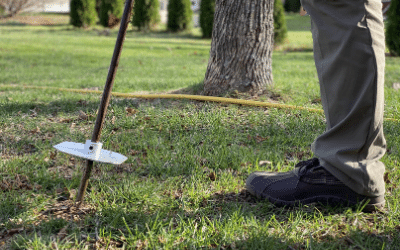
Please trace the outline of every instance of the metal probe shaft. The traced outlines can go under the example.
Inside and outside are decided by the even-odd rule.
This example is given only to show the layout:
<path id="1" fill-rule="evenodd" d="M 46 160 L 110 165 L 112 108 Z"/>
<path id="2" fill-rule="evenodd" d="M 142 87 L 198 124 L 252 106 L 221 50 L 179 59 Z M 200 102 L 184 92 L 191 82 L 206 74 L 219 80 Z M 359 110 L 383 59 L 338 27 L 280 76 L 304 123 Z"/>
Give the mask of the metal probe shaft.
<path id="1" fill-rule="evenodd" d="M 113 55 L 108 73 L 108 75 L 104 89 L 103 94 L 96 121 L 91 141 L 95 143 L 99 142 L 102 129 L 107 110 L 108 105 L 110 100 L 112 87 L 114 82 L 115 76 L 117 70 L 122 49 L 127 29 L 130 19 L 130 17 L 133 7 L 134 0 L 126 0 L 125 7 L 119 31 Z M 88 184 L 90 176 L 93 166 L 93 161 L 87 160 L 86 167 L 81 180 L 79 191 L 77 196 L 76 201 L 82 203 Z"/>

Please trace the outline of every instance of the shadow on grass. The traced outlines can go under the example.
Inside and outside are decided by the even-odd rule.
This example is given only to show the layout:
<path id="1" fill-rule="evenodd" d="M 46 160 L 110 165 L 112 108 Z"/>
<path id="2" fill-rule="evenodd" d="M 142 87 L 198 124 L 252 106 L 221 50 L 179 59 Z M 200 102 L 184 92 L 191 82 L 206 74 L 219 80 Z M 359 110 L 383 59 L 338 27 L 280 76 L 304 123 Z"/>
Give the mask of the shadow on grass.
<path id="1" fill-rule="evenodd" d="M 2 108 L 0 111 L 0 116 L 20 116 L 24 118 L 32 118 L 43 115 L 51 115 L 55 117 L 60 113 L 64 113 L 69 114 L 79 112 L 79 110 L 98 110 L 100 103 L 100 98 L 98 102 L 81 100 L 81 101 L 74 99 L 76 100 L 62 100 L 50 101 L 49 103 L 45 103 L 41 102 L 37 103 L 35 101 L 25 102 L 14 102 L 8 101 L 2 104 Z"/>
<path id="2" fill-rule="evenodd" d="M 298 52 L 313 52 L 313 48 L 304 47 L 301 47 L 297 48 L 288 48 L 283 51 L 283 53 Z"/>
<path id="3" fill-rule="evenodd" d="M 134 30 L 130 30 L 126 33 L 129 34 L 133 34 L 137 36 L 149 37 L 158 38 L 175 38 L 191 40 L 205 40 L 207 39 L 202 39 L 201 36 L 198 36 L 194 35 L 190 32 L 172 32 L 164 30 L 155 31 L 147 32 L 141 32 Z"/>
<path id="4" fill-rule="evenodd" d="M 0 23 L 0 26 L 8 27 L 17 27 L 34 26 L 51 27 L 62 27 L 67 26 L 69 25 L 63 24 L 42 24 L 32 25 L 24 23 L 23 23 L 16 21 L 12 21 L 10 22 Z M 12 30 L 8 30 L 5 32 L 23 32 L 27 30 L 22 30 L 14 29 Z M 48 31 L 43 31 L 46 32 L 52 31 L 54 30 L 50 30 Z M 36 32 L 41 32 L 39 31 L 33 31 Z"/>
<path id="5" fill-rule="evenodd" d="M 240 249 L 285 249 L 289 250 L 312 249 L 319 249 L 321 250 L 330 249 L 390 249 L 397 250 L 398 248 L 400 233 L 388 234 L 384 236 L 378 235 L 371 233 L 364 232 L 359 229 L 357 230 L 349 230 L 349 232 L 343 235 L 343 234 L 334 238 L 329 236 L 321 237 L 312 233 L 304 237 L 302 243 L 296 242 L 285 239 L 285 237 L 280 238 L 270 237 L 268 231 L 262 230 L 258 232 L 252 232 L 247 239 L 236 241 L 228 246 L 228 247 L 233 245 Z"/>
<path id="6" fill-rule="evenodd" d="M 6 26 L 12 27 L 27 26 L 27 24 L 21 23 L 16 21 L 12 21 L 10 22 L 0 23 L 0 26 L 3 26 L 8 27 Z M 15 30 L 14 31 L 15 33 Z"/>
<path id="7" fill-rule="evenodd" d="M 26 201 L 25 197 L 21 197 L 21 196 L 15 193 L 18 191 L 11 191 L 11 192 L 6 190 L 0 189 L 1 198 L 0 199 L 0 228 L 1 228 L 3 223 L 7 223 L 10 219 L 12 220 L 17 217 L 26 212 L 29 205 L 29 201 Z M 1 184 L 3 186 L 4 183 L 0 182 L 0 186 Z M 17 224 L 17 221 L 13 222 Z M 1 229 L 0 230 L 0 236 L 1 234 Z"/>
<path id="8" fill-rule="evenodd" d="M 347 215 L 348 208 L 344 207 L 333 208 L 328 206 L 317 205 L 298 208 L 278 208 L 267 202 L 259 200 L 242 189 L 237 192 L 216 192 L 194 204 L 187 196 L 171 194 L 170 198 L 164 197 L 161 204 L 149 197 L 149 193 L 136 191 L 136 193 L 108 197 L 108 192 L 96 203 L 100 209 L 86 214 L 77 222 L 70 222 L 68 228 L 68 234 L 77 233 L 78 241 L 88 245 L 103 244 L 101 240 L 88 242 L 83 235 L 89 235 L 92 239 L 96 237 L 96 232 L 104 232 L 100 237 L 107 237 L 111 234 L 114 239 L 120 239 L 117 245 L 137 246 L 148 239 L 158 241 L 166 234 L 177 240 L 176 248 L 184 248 L 199 244 L 192 237 L 201 242 L 200 232 L 204 226 L 211 243 L 202 247 L 214 248 L 271 249 L 337 249 L 344 246 L 348 248 L 356 248 L 381 249 L 384 243 L 390 249 L 396 249 L 400 240 L 400 232 L 395 230 L 392 226 L 386 226 L 383 232 L 378 234 L 372 231 L 347 229 L 345 228 L 354 226 L 355 220 L 345 220 L 338 224 L 332 224 L 333 227 L 337 226 L 340 230 L 336 233 L 337 228 L 333 228 L 331 233 L 327 230 L 306 232 L 307 228 L 298 223 L 292 227 L 287 226 L 299 217 L 307 222 L 313 220 L 317 221 L 316 216 Z M 52 240 L 69 221 L 70 211 L 62 207 L 57 209 L 49 208 L 46 213 L 57 215 L 59 210 L 65 214 L 65 219 L 54 219 L 50 221 L 43 221 L 35 226 L 35 230 L 43 235 L 42 242 L 50 244 Z M 59 180 L 44 171 L 41 179 L 35 179 L 38 183 L 48 186 L 37 192 L 43 194 L 56 187 L 63 186 Z M 27 211 L 13 204 L 22 204 L 10 199 L 5 205 L 9 214 L 8 218 L 15 218 Z M 88 196 L 93 192 L 98 192 L 100 182 L 92 182 L 88 191 Z M 300 241 L 293 241 L 292 233 L 300 234 L 305 232 Z M 21 235 L 25 239 L 18 242 L 27 242 L 35 236 L 29 235 Z M 78 175 L 71 180 L 75 183 L 71 188 L 77 188 Z M 130 169 L 126 172 L 122 169 L 123 174 L 134 174 L 136 170 Z M 188 231 L 199 232 L 188 239 Z M 162 242 L 147 247 L 163 246 Z M 32 160 L 25 165 L 34 165 L 36 161 Z M 292 232 L 277 232 L 283 228 Z M 258 226 L 253 226 L 251 219 L 256 222 Z M 0 212 L 4 208 L 0 204 Z M 368 230 L 374 230 L 370 225 Z M 22 207 L 29 205 L 25 202 Z M 114 193 L 114 188 L 109 190 Z"/>
<path id="9" fill-rule="evenodd" d="M 114 28 L 110 30 L 106 28 L 94 28 L 86 29 L 76 28 L 68 24 L 52 24 L 30 25 L 16 21 L 9 21 L 11 22 L 0 23 L 0 26 L 8 27 L 43 26 L 41 27 L 57 28 L 55 29 L 36 29 L 29 30 L 30 33 L 41 34 L 52 32 L 61 32 L 61 34 L 65 35 L 69 34 L 74 35 L 78 35 L 77 39 L 79 39 L 79 36 L 96 37 L 104 36 L 116 39 L 118 34 L 119 30 Z M 177 43 L 169 41 L 168 44 L 172 44 L 182 45 L 186 44 L 188 45 L 205 46 L 209 47 L 211 45 L 195 42 L 189 42 L 194 40 L 201 41 L 209 41 L 206 39 L 202 39 L 201 36 L 194 35 L 188 32 L 176 33 L 164 31 L 154 31 L 146 33 L 132 30 L 127 30 L 126 37 L 130 39 L 141 38 L 172 39 L 170 40 L 177 39 Z M 16 28 L 3 31 L 8 33 L 25 32 L 28 30 L 24 29 L 20 29 Z M 151 43 L 167 44 L 165 41 L 156 41 L 152 40 Z"/>
<path id="10" fill-rule="evenodd" d="M 169 91 L 166 93 L 171 94 L 179 94 L 196 95 L 201 95 L 202 92 L 204 88 L 204 83 L 202 82 L 195 84 L 185 88 L 178 89 L 178 90 Z"/>
<path id="11" fill-rule="evenodd" d="M 194 212 L 188 212 L 178 207 L 172 211 L 166 211 L 162 207 L 153 213 L 127 212 L 124 203 L 120 208 L 118 204 L 103 209 L 99 220 L 102 221 L 101 230 L 113 231 L 122 233 L 128 245 L 139 244 L 147 241 L 142 237 L 156 237 L 160 240 L 162 232 L 170 233 L 178 238 L 174 242 L 179 242 L 179 235 L 183 235 L 180 242 L 175 247 L 182 248 L 193 246 L 221 249 L 312 249 L 338 249 L 342 247 L 380 249 L 385 245 L 390 249 L 396 249 L 400 240 L 400 232 L 393 231 L 393 227 L 387 229 L 382 233 L 378 234 L 373 231 L 369 231 L 358 229 L 349 229 L 347 233 L 342 231 L 351 223 L 347 222 L 336 225 L 341 229 L 337 232 L 325 230 L 306 233 L 306 228 L 299 224 L 294 228 L 287 227 L 293 233 L 300 234 L 304 232 L 301 242 L 293 240 L 290 233 L 281 232 L 285 235 L 279 237 L 271 235 L 274 231 L 278 231 L 281 225 L 290 224 L 294 217 L 300 216 L 305 219 L 314 217 L 316 211 L 312 208 L 277 208 L 266 202 L 256 200 L 245 192 L 212 195 L 207 202 L 202 202 L 199 208 L 189 209 Z M 338 214 L 342 215 L 346 214 L 347 208 L 339 208 L 333 209 L 320 206 L 319 210 L 323 216 Z M 233 225 L 238 218 L 252 219 L 262 224 L 255 227 L 249 225 L 244 229 L 237 225 Z M 205 246 L 192 240 L 198 237 L 201 230 L 207 230 L 208 234 L 207 239 L 211 243 Z M 186 239 L 188 231 L 193 231 L 193 236 Z"/>
<path id="12" fill-rule="evenodd" d="M 306 220 L 312 220 L 316 210 L 312 208 L 288 209 L 274 207 L 269 203 L 256 200 L 247 193 L 239 190 L 239 193 L 215 193 L 199 204 L 190 204 L 188 210 L 184 209 L 185 199 L 179 199 L 161 200 L 161 204 L 152 201 L 153 197 L 162 195 L 150 189 L 150 193 L 142 192 L 132 195 L 133 200 L 125 199 L 126 193 L 115 200 L 106 198 L 109 191 L 98 201 L 103 207 L 98 214 L 99 226 L 94 223 L 96 217 L 92 214 L 87 214 L 82 226 L 77 226 L 82 233 L 93 233 L 96 227 L 99 231 L 104 229 L 108 232 L 112 232 L 115 237 L 121 236 L 121 231 L 126 237 L 128 242 L 137 244 L 136 239 L 142 237 L 160 236 L 164 229 L 168 233 L 179 235 L 189 231 L 201 230 L 201 226 L 197 230 L 194 223 L 200 224 L 207 220 L 221 225 L 215 232 L 204 234 L 215 242 L 206 247 L 234 248 L 234 246 L 250 249 L 289 247 L 287 249 L 305 249 L 305 243 L 297 246 L 289 241 L 290 233 L 278 237 L 273 235 L 269 230 L 274 230 L 285 224 L 291 223 L 291 220 L 299 214 Z M 51 114 L 55 112 L 74 113 L 84 108 L 97 109 L 99 102 L 80 102 L 76 100 L 58 100 L 48 103 L 8 103 L 1 116 L 15 114 L 19 108 L 31 115 Z M 196 132 L 202 136 L 192 140 L 199 148 L 210 130 L 202 130 L 194 123 L 193 127 L 181 128 L 186 123 L 182 120 L 171 127 L 172 133 L 160 132 L 156 114 L 148 119 L 143 118 L 147 127 L 155 125 L 155 130 L 147 133 L 163 139 L 161 144 L 173 145 L 174 141 L 170 140 L 169 136 L 179 136 L 181 141 L 190 141 L 192 135 Z M 331 239 L 322 232 L 312 234 L 321 238 L 321 242 L 310 242 L 314 249 L 325 249 L 333 245 L 339 247 L 347 242 L 355 247 L 359 244 L 367 244 L 367 239 L 372 238 L 377 245 L 382 244 L 371 234 L 358 230 L 350 231 L 346 235 Z M 37 163 L 34 158 L 29 162 L 19 162 L 15 167 L 22 168 L 27 165 L 32 174 L 43 174 L 35 180 L 46 186 L 45 190 L 50 190 L 62 184 L 59 178 L 55 178 L 46 172 L 41 170 L 41 166 L 47 167 L 52 164 Z M 259 126 L 270 129 L 269 135 L 276 136 L 278 143 L 286 148 L 285 142 L 289 137 L 293 145 L 295 141 L 291 134 L 278 135 L 280 132 L 295 133 L 302 130 L 302 126 L 315 128 L 310 121 L 305 120 L 304 124 L 296 124 L 296 128 L 286 129 L 274 123 L 270 124 L 266 121 L 261 122 Z M 181 161 L 177 161 L 177 170 L 169 174 L 159 162 L 151 163 L 146 163 L 148 167 L 160 166 L 159 175 L 167 172 L 167 178 L 174 177 L 180 174 L 182 166 L 189 169 L 183 171 L 186 177 L 190 175 L 193 164 L 183 157 Z M 65 223 L 58 221 L 51 223 L 43 223 L 38 226 L 44 232 L 55 235 Z M 231 134 L 256 134 L 256 130 L 249 129 L 239 133 L 246 125 L 239 123 L 234 127 L 225 129 Z M 239 221 L 238 218 L 255 219 L 258 224 L 253 227 L 251 223 L 230 228 L 230 221 Z M 323 216 L 346 212 L 346 208 L 338 208 L 334 210 L 329 208 L 319 208 Z M 260 144 L 255 142 L 249 146 L 255 149 L 264 149 L 275 144 Z M 192 88 L 182 89 L 180 93 L 195 92 L 202 87 L 200 83 Z M 394 227 L 387 227 L 383 234 L 398 238 L 399 234 L 390 231 Z M 79 177 L 75 176 L 67 185 L 78 186 Z M 191 242 L 177 243 L 177 248 L 190 247 Z M 128 169 L 123 174 L 139 174 L 137 169 Z M 130 242 L 129 233 L 122 218 L 124 218 L 133 235 Z M 236 238 L 232 239 L 225 237 L 224 230 L 228 231 Z M 277 221 L 274 227 L 265 224 L 273 219 Z M 130 100 L 125 100 L 114 104 L 124 106 Z M 27 139 L 18 142 L 20 146 L 30 143 Z M 208 165 L 220 167 L 219 162 L 216 160 Z M 92 192 L 96 192 L 98 187 L 95 183 L 91 187 Z M 216 155 L 220 152 L 210 147 L 210 152 Z M 240 162 L 240 156 L 232 158 L 232 162 Z M 138 139 L 140 135 L 132 136 L 128 140 Z M 17 209 L 18 214 L 11 215 L 15 217 L 24 212 Z M 152 147 L 157 147 L 159 141 L 154 141 Z M 296 232 L 304 230 L 299 224 L 299 229 L 295 228 Z M 132 182 L 132 189 L 136 186 L 138 181 Z M 146 141 L 147 145 L 140 145 L 139 150 L 150 144 Z M 184 151 L 188 148 L 188 144 L 181 147 Z M 157 159 L 160 155 L 153 154 L 152 158 Z M 168 147 L 164 153 L 174 150 Z M 191 240 L 191 236 L 186 236 L 186 241 Z M 237 235 L 248 235 L 239 239 Z M 142 198 L 150 195 L 147 201 Z M 340 226 L 345 226 L 350 223 L 346 222 Z M 232 143 L 229 139 L 223 143 Z M 213 140 L 219 139 L 214 134 Z M 221 130 L 221 134 L 225 136 L 225 132 Z M 155 148 L 154 152 L 162 151 Z M 243 138 L 246 142 L 251 140 Z M 173 221 L 171 228 L 169 222 Z M 141 136 L 141 140 L 147 140 Z M 127 145 L 133 147 L 133 143 Z M 15 205 L 10 208 L 15 209 Z"/>
<path id="13" fill-rule="evenodd" d="M 0 116 L 20 116 L 24 118 L 33 118 L 39 116 L 47 116 L 52 115 L 55 119 L 60 113 L 71 114 L 76 114 L 78 117 L 78 112 L 81 110 L 93 111 L 93 110 L 97 111 L 101 102 L 102 94 L 94 94 L 92 95 L 97 95 L 98 101 L 87 101 L 84 95 L 80 101 L 76 98 L 57 100 L 46 102 L 37 102 L 34 100 L 21 102 L 17 102 L 5 98 L 2 104 L 2 108 L 0 110 Z M 110 104 L 114 105 L 117 107 L 124 107 L 127 105 L 132 105 L 136 106 L 139 101 L 148 102 L 152 102 L 157 99 L 131 98 L 127 98 L 115 97 L 111 96 Z M 204 86 L 203 82 L 201 82 L 187 87 L 176 90 L 168 91 L 161 93 L 173 94 L 177 94 L 200 95 L 203 90 Z M 6 88 L 5 89 L 17 90 L 18 88 Z M 71 94 L 71 92 L 64 92 L 67 94 Z M 36 89 L 33 91 L 42 91 Z M 50 93 L 47 95 L 55 95 Z M 85 94 L 90 96 L 91 94 Z M 118 99 L 118 101 L 113 101 Z"/>

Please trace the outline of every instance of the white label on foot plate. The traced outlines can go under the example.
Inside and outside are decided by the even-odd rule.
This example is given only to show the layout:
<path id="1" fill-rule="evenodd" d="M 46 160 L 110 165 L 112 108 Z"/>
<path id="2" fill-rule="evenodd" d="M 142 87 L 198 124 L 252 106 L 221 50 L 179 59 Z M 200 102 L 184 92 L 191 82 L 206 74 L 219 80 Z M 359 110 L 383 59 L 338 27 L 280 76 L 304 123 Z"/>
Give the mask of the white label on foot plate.
<path id="1" fill-rule="evenodd" d="M 115 152 L 102 149 L 102 143 L 95 143 L 90 140 L 86 140 L 86 144 L 70 142 L 65 142 L 58 144 L 53 147 L 62 152 L 79 157 L 94 161 L 113 164 L 118 165 L 122 163 L 128 158 L 123 155 Z"/>

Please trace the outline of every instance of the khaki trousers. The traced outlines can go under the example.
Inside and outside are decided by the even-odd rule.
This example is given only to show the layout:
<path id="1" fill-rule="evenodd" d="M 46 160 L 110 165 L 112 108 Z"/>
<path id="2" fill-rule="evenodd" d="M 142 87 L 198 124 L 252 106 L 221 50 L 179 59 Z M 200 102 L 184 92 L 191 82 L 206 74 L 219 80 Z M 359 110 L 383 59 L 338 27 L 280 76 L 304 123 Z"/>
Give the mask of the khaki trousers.
<path id="1" fill-rule="evenodd" d="M 386 152 L 386 142 L 383 131 L 385 49 L 384 26 L 382 12 L 382 5 L 380 0 L 301 0 L 304 8 L 311 18 L 315 62 L 320 84 L 320 90 L 322 103 L 327 122 L 326 131 L 315 140 L 312 145 L 312 151 L 319 159 L 322 166 L 351 189 L 362 195 L 373 197 L 384 195 L 385 191 L 384 174 L 386 168 L 380 160 Z"/>

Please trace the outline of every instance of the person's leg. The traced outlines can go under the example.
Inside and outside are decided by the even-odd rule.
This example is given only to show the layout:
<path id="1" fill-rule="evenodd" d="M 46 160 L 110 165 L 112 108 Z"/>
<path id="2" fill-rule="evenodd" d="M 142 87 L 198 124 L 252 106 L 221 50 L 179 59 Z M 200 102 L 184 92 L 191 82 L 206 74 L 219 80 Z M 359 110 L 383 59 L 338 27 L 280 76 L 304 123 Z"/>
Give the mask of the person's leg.
<path id="1" fill-rule="evenodd" d="M 261 198 L 267 199 L 277 205 L 284 205 L 307 204 L 313 202 L 359 204 L 361 200 L 369 200 L 364 211 L 372 211 L 383 208 L 385 203 L 384 195 L 385 191 L 384 176 L 385 166 L 380 160 L 386 151 L 386 142 L 383 134 L 384 78 L 385 57 L 384 53 L 385 45 L 381 0 L 302 0 L 302 4 L 311 17 L 314 46 L 314 57 L 320 82 L 321 98 L 327 122 L 326 131 L 313 142 L 312 149 L 317 158 L 302 162 L 296 165 L 295 170 L 285 173 L 257 172 L 251 174 L 246 181 L 246 187 L 249 192 Z"/>
<path id="2" fill-rule="evenodd" d="M 384 86 L 385 49 L 384 28 L 381 0 L 302 0 L 303 6 L 310 15 L 312 22 L 312 31 L 314 43 L 314 56 L 320 83 L 321 98 L 327 122 L 326 132 L 317 138 L 312 145 L 313 152 L 319 159 L 322 166 L 357 193 L 362 195 L 374 197 L 385 194 L 384 176 L 385 166 L 380 160 L 386 151 L 386 144 L 383 132 Z"/>

